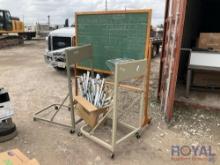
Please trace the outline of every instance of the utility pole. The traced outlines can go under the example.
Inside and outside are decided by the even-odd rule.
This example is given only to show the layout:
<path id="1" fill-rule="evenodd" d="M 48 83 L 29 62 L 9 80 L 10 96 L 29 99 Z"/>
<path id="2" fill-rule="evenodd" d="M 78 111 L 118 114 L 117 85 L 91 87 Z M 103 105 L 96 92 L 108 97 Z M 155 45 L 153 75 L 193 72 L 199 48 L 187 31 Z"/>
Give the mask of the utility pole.
<path id="1" fill-rule="evenodd" d="M 50 28 L 50 15 L 48 15 L 48 25 Z"/>
<path id="2" fill-rule="evenodd" d="M 109 10 L 108 9 L 108 2 L 109 1 L 105 0 L 105 11 Z"/>

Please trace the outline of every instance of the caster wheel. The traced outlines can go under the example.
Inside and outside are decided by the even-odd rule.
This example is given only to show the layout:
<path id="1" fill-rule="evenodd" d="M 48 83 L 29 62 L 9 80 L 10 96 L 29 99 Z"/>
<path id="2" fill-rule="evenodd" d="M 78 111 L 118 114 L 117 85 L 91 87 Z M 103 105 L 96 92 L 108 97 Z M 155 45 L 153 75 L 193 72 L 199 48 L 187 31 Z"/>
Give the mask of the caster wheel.
<path id="1" fill-rule="evenodd" d="M 112 153 L 111 155 L 111 159 L 114 159 L 115 156 L 116 155 Z"/>
<path id="2" fill-rule="evenodd" d="M 135 135 L 137 139 L 140 139 L 141 137 L 139 133 L 135 133 L 137 134 Z"/>
<path id="3" fill-rule="evenodd" d="M 75 132 L 75 130 L 70 130 L 70 134 L 74 134 Z"/>
<path id="4" fill-rule="evenodd" d="M 34 121 L 38 120 L 34 117 L 33 120 Z"/>
<path id="5" fill-rule="evenodd" d="M 71 111 L 71 108 L 69 106 L 68 111 Z"/>
<path id="6" fill-rule="evenodd" d="M 83 135 L 81 134 L 83 133 L 79 132 L 77 134 L 79 137 Z"/>
<path id="7" fill-rule="evenodd" d="M 57 110 L 58 110 L 58 106 L 55 106 L 54 109 Z"/>

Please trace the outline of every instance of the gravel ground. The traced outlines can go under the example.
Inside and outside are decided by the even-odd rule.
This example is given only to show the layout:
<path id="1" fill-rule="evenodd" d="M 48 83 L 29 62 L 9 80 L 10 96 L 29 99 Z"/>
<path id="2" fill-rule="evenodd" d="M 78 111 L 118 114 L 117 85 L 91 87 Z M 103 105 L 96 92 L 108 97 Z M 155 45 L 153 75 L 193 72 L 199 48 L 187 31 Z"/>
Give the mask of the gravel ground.
<path id="1" fill-rule="evenodd" d="M 178 164 L 182 165 L 189 164 L 220 164 L 220 113 L 201 110 L 197 110 L 184 107 L 176 107 L 173 121 L 169 124 L 165 123 L 163 119 L 163 114 L 159 108 L 159 104 L 156 99 L 156 94 L 158 78 L 159 58 L 155 58 L 152 62 L 151 91 L 150 114 L 152 118 L 152 123 L 146 130 L 140 139 L 132 138 L 120 144 L 117 149 L 115 160 L 110 160 L 110 152 L 84 137 L 78 137 L 69 133 L 69 129 L 40 122 L 33 122 L 33 114 L 39 110 L 53 103 L 59 102 L 64 98 L 67 93 L 67 80 L 65 71 L 57 71 L 44 63 L 43 56 L 46 46 L 45 41 L 34 41 L 26 42 L 24 46 L 9 48 L 0 50 L 0 86 L 6 88 L 9 92 L 11 98 L 11 102 L 15 111 L 13 119 L 17 126 L 18 132 L 18 136 L 12 140 L 0 144 L 0 151 L 4 151 L 9 149 L 18 148 L 25 153 L 31 158 L 35 158 L 43 165 L 85 165 L 124 164 L 129 165 L 138 164 L 143 165 L 147 164 L 152 165 L 171 165 Z M 211 145 L 212 151 L 216 154 L 214 163 L 206 160 L 185 160 L 177 161 L 171 160 L 171 145 Z M 69 119 L 68 113 L 63 112 L 60 118 L 68 123 Z M 127 99 L 123 99 L 124 104 L 128 103 Z"/>

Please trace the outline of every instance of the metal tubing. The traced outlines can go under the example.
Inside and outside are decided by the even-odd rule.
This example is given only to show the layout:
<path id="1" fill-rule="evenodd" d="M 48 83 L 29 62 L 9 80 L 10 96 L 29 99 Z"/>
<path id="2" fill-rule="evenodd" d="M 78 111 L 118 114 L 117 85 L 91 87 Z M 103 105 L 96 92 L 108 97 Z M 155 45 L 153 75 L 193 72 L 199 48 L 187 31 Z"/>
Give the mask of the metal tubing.
<path id="1" fill-rule="evenodd" d="M 49 109 L 54 106 L 60 106 L 62 104 L 53 104 L 39 111 L 34 114 L 34 117 L 37 117 L 35 116 Z M 69 106 L 63 105 L 61 106 L 64 107 L 69 108 Z"/>
<path id="2" fill-rule="evenodd" d="M 74 123 L 77 124 L 79 123 L 84 120 L 81 118 L 79 119 Z"/>
<path id="3" fill-rule="evenodd" d="M 115 71 L 114 90 L 113 105 L 113 112 L 112 127 L 112 152 L 116 151 L 115 150 L 116 139 L 117 127 L 117 107 L 118 91 L 118 64 L 116 64 L 115 67 Z"/>
<path id="4" fill-rule="evenodd" d="M 144 93 L 141 93 L 140 105 L 139 118 L 139 127 L 142 127 L 144 119 L 143 117 L 144 115 L 144 102 L 145 98 Z"/>
<path id="5" fill-rule="evenodd" d="M 57 125 L 69 128 L 73 128 L 72 127 L 71 125 L 67 125 L 60 123 L 49 120 L 39 117 L 34 117 L 34 120 L 39 120 L 43 121 Z"/>
<path id="6" fill-rule="evenodd" d="M 131 125 L 121 121 L 117 123 L 119 124 L 117 125 L 121 125 L 129 129 L 133 130 L 137 129 L 137 128 Z"/>
<path id="7" fill-rule="evenodd" d="M 110 109 L 99 121 L 96 125 L 90 132 L 90 134 L 93 134 L 94 132 L 97 128 L 106 118 L 111 111 Z"/>
<path id="8" fill-rule="evenodd" d="M 59 106 L 57 110 L 54 114 L 51 119 L 52 122 L 53 120 L 56 115 L 60 110 L 63 105 L 69 96 L 69 94 L 67 94 L 67 95 Z"/>
<path id="9" fill-rule="evenodd" d="M 73 102 L 73 98 L 72 87 L 71 72 L 68 60 L 68 58 L 66 58 L 67 67 L 66 71 L 67 69 L 68 81 L 69 96 L 70 107 L 71 111 L 71 123 L 73 131 L 75 131 L 75 116 Z"/>
<path id="10" fill-rule="evenodd" d="M 89 134 L 87 131 L 84 131 L 84 127 L 86 127 L 86 125 L 82 127 L 81 128 L 80 130 L 83 135 L 97 143 L 111 151 L 114 152 L 112 145 L 109 144 L 99 138 Z"/>
<path id="11" fill-rule="evenodd" d="M 125 140 L 139 131 L 139 129 L 137 129 L 133 131 L 124 136 L 115 143 L 118 144 Z"/>
<path id="12" fill-rule="evenodd" d="M 57 104 L 53 104 L 35 113 L 34 116 L 40 114 L 42 112 L 43 112 L 48 109 L 54 106 L 59 105 Z"/>

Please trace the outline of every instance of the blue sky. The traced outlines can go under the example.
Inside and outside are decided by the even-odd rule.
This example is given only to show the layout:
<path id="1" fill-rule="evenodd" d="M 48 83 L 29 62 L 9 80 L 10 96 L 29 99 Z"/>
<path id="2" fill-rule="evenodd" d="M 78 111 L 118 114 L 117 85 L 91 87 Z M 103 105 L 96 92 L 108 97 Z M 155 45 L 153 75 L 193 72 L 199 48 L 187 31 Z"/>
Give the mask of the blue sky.
<path id="1" fill-rule="evenodd" d="M 16 16 L 23 20 L 23 17 L 26 24 L 33 24 L 37 22 L 43 23 L 47 23 L 47 16 L 50 15 L 52 24 L 64 24 L 64 20 L 67 18 L 70 19 L 71 24 L 73 22 L 73 18 L 74 12 L 79 11 L 96 11 L 105 9 L 105 0 L 15 0 L 0 0 L 0 9 L 6 9 L 10 10 L 12 16 Z M 154 26 L 163 23 L 164 12 L 165 6 L 165 0 L 107 0 L 108 4 L 108 10 L 132 9 L 144 9 L 149 8 L 153 9 L 152 23 Z"/>

